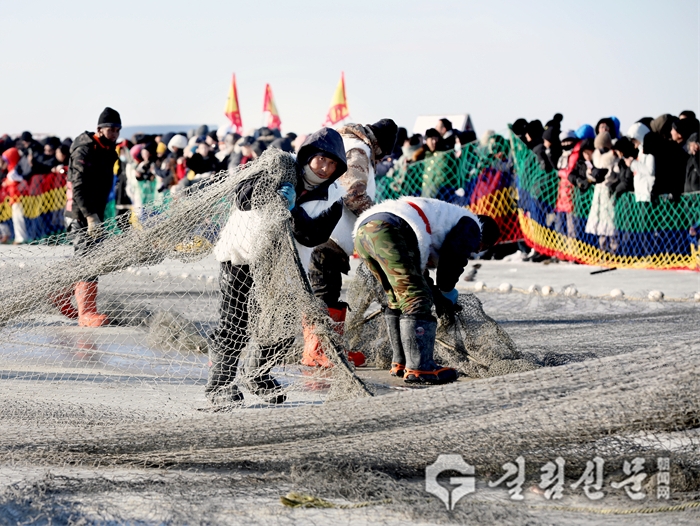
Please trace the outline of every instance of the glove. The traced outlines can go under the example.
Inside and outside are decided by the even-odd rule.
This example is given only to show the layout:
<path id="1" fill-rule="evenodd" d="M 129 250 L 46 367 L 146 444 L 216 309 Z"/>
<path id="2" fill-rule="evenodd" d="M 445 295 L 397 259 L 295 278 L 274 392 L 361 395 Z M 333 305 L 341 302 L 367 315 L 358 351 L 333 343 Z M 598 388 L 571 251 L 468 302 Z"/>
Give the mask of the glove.
<path id="1" fill-rule="evenodd" d="M 296 195 L 295 189 L 291 183 L 286 182 L 281 184 L 279 188 L 277 189 L 277 193 L 287 201 L 287 208 L 291 211 L 295 207 Z"/>
<path id="2" fill-rule="evenodd" d="M 102 233 L 101 222 L 97 214 L 92 214 L 87 217 L 87 233 L 94 237 L 99 237 Z"/>
<path id="3" fill-rule="evenodd" d="M 458 299 L 458 292 L 454 287 L 451 291 L 447 292 L 441 291 L 441 294 L 454 305 L 457 303 Z"/>

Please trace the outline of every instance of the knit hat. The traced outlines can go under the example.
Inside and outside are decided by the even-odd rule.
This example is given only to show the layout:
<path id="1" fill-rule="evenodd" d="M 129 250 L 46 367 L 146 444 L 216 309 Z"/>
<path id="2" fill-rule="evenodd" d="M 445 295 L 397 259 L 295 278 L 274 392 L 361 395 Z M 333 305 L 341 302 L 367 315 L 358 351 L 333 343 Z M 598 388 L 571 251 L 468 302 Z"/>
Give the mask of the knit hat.
<path id="1" fill-rule="evenodd" d="M 207 135 L 209 132 L 209 127 L 206 125 L 202 125 L 196 130 L 195 135 L 198 136 Z"/>
<path id="2" fill-rule="evenodd" d="M 544 132 L 542 136 L 543 140 L 546 140 L 551 143 L 558 143 L 559 127 L 557 126 L 552 126 L 547 128 Z"/>
<path id="3" fill-rule="evenodd" d="M 21 140 L 27 142 L 28 142 L 32 141 L 33 137 L 31 133 L 29 131 L 25 131 L 21 134 L 20 139 Z"/>
<path id="4" fill-rule="evenodd" d="M 122 125 L 120 116 L 118 112 L 110 107 L 106 107 L 100 115 L 97 124 L 97 128 L 105 128 L 112 127 L 121 128 Z"/>
<path id="5" fill-rule="evenodd" d="M 159 142 L 156 148 L 156 153 L 159 155 L 163 155 L 167 150 L 167 145 L 163 142 Z"/>
<path id="6" fill-rule="evenodd" d="M 187 140 L 185 136 L 179 134 L 172 137 L 168 143 L 167 147 L 171 152 L 175 152 L 175 148 L 183 150 L 187 147 Z"/>
<path id="7" fill-rule="evenodd" d="M 393 151 L 398 131 L 398 128 L 395 122 L 391 119 L 381 119 L 381 120 L 373 124 L 367 126 L 374 134 L 377 140 L 379 148 L 384 156 L 391 154 Z"/>
<path id="8" fill-rule="evenodd" d="M 431 138 L 435 138 L 440 139 L 441 137 L 440 133 L 434 128 L 431 128 L 425 131 L 425 138 L 427 139 L 433 137 Z"/>
<path id="9" fill-rule="evenodd" d="M 594 145 L 596 149 L 608 148 L 608 149 L 612 148 L 612 140 L 610 134 L 607 132 L 605 132 L 600 134 L 595 138 Z"/>

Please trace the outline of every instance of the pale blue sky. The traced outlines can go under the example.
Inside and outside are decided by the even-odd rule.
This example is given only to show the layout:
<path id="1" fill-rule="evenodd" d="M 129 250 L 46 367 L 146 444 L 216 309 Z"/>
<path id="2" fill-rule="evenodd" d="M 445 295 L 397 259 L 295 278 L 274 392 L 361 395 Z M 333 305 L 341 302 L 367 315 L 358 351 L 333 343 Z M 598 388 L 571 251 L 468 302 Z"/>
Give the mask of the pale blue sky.
<path id="1" fill-rule="evenodd" d="M 182 123 L 225 122 L 223 111 L 231 74 L 236 72 L 244 127 L 260 126 L 265 82 L 271 83 L 285 131 L 310 132 L 321 125 L 342 69 L 345 73 L 352 120 L 368 123 L 387 116 L 410 129 L 417 115 L 470 112 L 478 134 L 488 128 L 501 129 L 518 117 L 548 119 L 556 112 L 563 112 L 565 129 L 615 114 L 625 128 L 639 117 L 699 108 L 699 0 L 635 1 L 440 1 L 252 1 L 198 2 L 182 1 L 1 1 L 3 26 L 0 36 L 0 133 L 29 131 L 73 135 L 94 127 L 101 109 L 108 104 L 120 111 L 124 125 Z"/>

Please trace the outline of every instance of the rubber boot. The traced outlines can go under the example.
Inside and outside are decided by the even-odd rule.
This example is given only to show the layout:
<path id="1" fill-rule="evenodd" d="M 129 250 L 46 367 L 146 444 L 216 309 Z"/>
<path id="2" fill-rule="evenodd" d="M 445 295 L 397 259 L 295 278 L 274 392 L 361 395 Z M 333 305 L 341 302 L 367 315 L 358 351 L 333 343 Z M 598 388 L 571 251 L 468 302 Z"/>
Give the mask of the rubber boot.
<path id="1" fill-rule="evenodd" d="M 403 378 L 405 368 L 406 360 L 401 340 L 400 323 L 400 310 L 384 309 L 384 319 L 386 324 L 388 337 L 392 352 L 392 360 L 390 374 L 396 377 Z"/>
<path id="2" fill-rule="evenodd" d="M 75 286 L 72 286 L 58 293 L 51 298 L 51 303 L 59 310 L 61 314 L 71 319 L 77 319 L 79 316 L 79 312 L 73 306 L 71 300 L 75 290 Z"/>
<path id="3" fill-rule="evenodd" d="M 75 291 L 76 300 L 78 307 L 78 312 L 79 326 L 84 327 L 99 327 L 107 325 L 109 322 L 106 316 L 97 312 L 96 300 L 98 289 L 98 285 L 96 281 L 87 282 L 83 281 L 76 284 Z"/>
<path id="4" fill-rule="evenodd" d="M 275 356 L 282 352 L 293 344 L 294 338 L 282 340 L 282 341 L 274 345 L 257 347 L 250 352 L 245 368 L 246 384 L 253 393 L 267 403 L 276 404 L 283 404 L 286 400 L 286 396 L 283 386 L 270 374 L 273 366 Z"/>
<path id="5" fill-rule="evenodd" d="M 405 383 L 429 384 L 442 384 L 455 381 L 458 375 L 455 369 L 440 366 L 435 363 L 433 357 L 437 325 L 437 321 L 433 319 L 420 319 L 410 316 L 401 316 L 400 323 L 401 340 L 406 358 L 406 367 L 404 373 L 404 379 Z"/>
<path id="6" fill-rule="evenodd" d="M 332 367 L 332 364 L 328 358 L 324 354 L 320 340 L 315 333 L 315 326 L 309 325 L 306 321 L 302 321 L 304 344 L 303 354 L 301 364 L 310 367 L 317 367 L 328 368 Z"/>
<path id="7" fill-rule="evenodd" d="M 314 327 L 303 323 L 304 340 L 305 342 L 301 363 L 306 366 L 328 368 L 334 366 L 325 354 L 320 341 L 314 332 Z M 344 333 L 344 323 L 346 318 L 347 306 L 340 309 L 328 307 L 328 311 L 329 315 L 334 322 L 334 330 L 342 336 Z M 349 351 L 347 354 L 349 359 L 356 367 L 360 367 L 364 365 L 366 361 L 366 357 L 362 352 L 356 351 Z"/>
<path id="8" fill-rule="evenodd" d="M 213 405 L 221 407 L 228 406 L 233 407 L 243 405 L 244 398 L 238 387 L 234 382 L 236 376 L 238 360 L 240 355 L 240 350 L 232 352 L 220 353 L 214 349 L 210 349 L 209 356 L 210 360 L 209 364 L 210 366 L 207 384 L 205 388 L 205 396 Z"/>

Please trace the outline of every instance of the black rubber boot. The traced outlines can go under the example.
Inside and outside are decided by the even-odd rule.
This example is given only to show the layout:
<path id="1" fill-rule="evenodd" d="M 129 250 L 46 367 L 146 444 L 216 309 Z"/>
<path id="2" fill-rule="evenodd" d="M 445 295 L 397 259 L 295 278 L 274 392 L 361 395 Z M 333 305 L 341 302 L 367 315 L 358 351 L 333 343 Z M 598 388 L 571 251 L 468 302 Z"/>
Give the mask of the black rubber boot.
<path id="1" fill-rule="evenodd" d="M 246 385 L 253 393 L 267 403 L 276 404 L 283 404 L 286 400 L 286 395 L 283 387 L 270 373 L 274 363 L 274 358 L 292 345 L 294 338 L 286 339 L 274 345 L 257 347 L 250 352 L 244 371 L 246 375 Z"/>
<path id="2" fill-rule="evenodd" d="M 211 365 L 210 366 L 207 384 L 205 388 L 205 396 L 213 405 L 220 406 L 239 406 L 243 404 L 244 398 L 237 385 L 234 383 L 237 371 L 237 367 L 240 354 L 240 350 L 229 351 L 222 353 L 215 349 L 210 349 L 209 356 Z"/>
<path id="3" fill-rule="evenodd" d="M 430 319 L 420 319 L 410 316 L 401 316 L 400 325 L 401 339 L 406 358 L 406 368 L 404 374 L 405 383 L 428 384 L 442 384 L 455 381 L 458 376 L 455 369 L 440 366 L 434 362 L 433 356 L 437 326 L 437 322 L 434 318 Z"/>
<path id="4" fill-rule="evenodd" d="M 401 340 L 400 321 L 400 311 L 392 309 L 386 308 L 383 313 L 387 329 L 388 337 L 392 351 L 392 361 L 390 375 L 403 378 L 406 361 Z"/>

